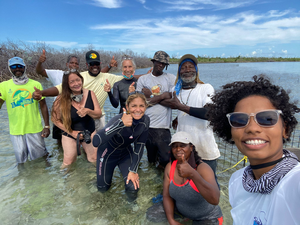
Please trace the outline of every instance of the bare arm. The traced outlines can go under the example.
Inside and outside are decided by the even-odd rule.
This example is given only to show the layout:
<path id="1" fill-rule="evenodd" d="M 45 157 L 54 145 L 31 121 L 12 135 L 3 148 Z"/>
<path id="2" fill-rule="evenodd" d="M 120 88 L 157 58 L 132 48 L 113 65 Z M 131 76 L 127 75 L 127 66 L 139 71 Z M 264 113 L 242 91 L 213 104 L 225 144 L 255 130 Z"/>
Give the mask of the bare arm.
<path id="1" fill-rule="evenodd" d="M 43 61 L 44 63 L 46 59 L 45 50 L 43 50 L 43 52 L 39 59 L 39 60 L 36 67 L 36 73 L 40 74 L 41 75 L 44 77 L 48 77 L 46 72 L 42 65 Z"/>
<path id="2" fill-rule="evenodd" d="M 192 179 L 197 188 L 199 192 L 205 200 L 211 204 L 216 205 L 218 205 L 219 201 L 220 193 L 218 186 L 215 179 L 214 173 L 210 167 L 206 164 L 202 162 L 199 166 L 198 164 L 197 170 L 193 169 L 183 156 L 182 155 L 182 159 L 178 161 L 177 166 L 178 172 L 181 177 Z"/>
<path id="3" fill-rule="evenodd" d="M 44 96 L 48 97 L 51 96 L 57 96 L 59 93 L 58 89 L 56 87 L 52 87 L 44 90 L 40 90 L 35 87 L 34 88 L 35 90 L 32 95 L 34 100 L 39 100 Z"/>
<path id="4" fill-rule="evenodd" d="M 163 204 L 165 213 L 167 217 L 168 221 L 171 225 L 174 224 L 181 224 L 174 220 L 174 210 L 175 206 L 174 205 L 174 201 L 170 196 L 169 191 L 170 179 L 169 175 L 171 167 L 171 163 L 168 163 L 166 167 L 164 172 L 163 191 Z"/>
<path id="5" fill-rule="evenodd" d="M 113 56 L 109 64 L 109 66 L 107 66 L 102 69 L 101 70 L 102 73 L 106 73 L 110 71 L 109 70 L 112 68 L 110 67 L 117 67 L 118 63 L 117 62 L 114 58 L 114 56 Z"/>
<path id="6" fill-rule="evenodd" d="M 4 100 L 3 99 L 0 99 L 0 110 L 2 106 L 4 102 Z M 1 97 L 1 92 L 0 95 Z"/>
<path id="7" fill-rule="evenodd" d="M 49 119 L 49 115 L 48 110 L 45 99 L 43 99 L 39 101 L 40 106 L 45 126 L 43 129 L 42 133 L 42 137 L 46 137 L 47 138 L 49 136 L 50 132 Z"/>

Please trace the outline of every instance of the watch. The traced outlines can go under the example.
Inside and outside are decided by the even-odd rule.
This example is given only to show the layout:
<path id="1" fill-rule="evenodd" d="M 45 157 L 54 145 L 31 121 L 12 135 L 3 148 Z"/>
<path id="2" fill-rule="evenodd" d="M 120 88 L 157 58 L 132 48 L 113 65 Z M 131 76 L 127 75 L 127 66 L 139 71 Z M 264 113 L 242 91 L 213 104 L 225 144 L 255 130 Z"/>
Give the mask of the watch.
<path id="1" fill-rule="evenodd" d="M 151 93 L 150 98 L 153 98 L 155 96 L 152 94 Z"/>
<path id="2" fill-rule="evenodd" d="M 108 66 L 109 70 L 111 67 L 109 63 Z"/>

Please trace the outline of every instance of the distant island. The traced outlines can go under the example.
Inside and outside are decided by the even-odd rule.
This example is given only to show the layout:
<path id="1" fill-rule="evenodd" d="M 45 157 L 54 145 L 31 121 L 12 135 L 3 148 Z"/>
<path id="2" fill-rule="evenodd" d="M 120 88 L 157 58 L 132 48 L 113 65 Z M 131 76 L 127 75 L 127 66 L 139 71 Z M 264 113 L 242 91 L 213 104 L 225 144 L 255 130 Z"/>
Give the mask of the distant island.
<path id="1" fill-rule="evenodd" d="M 198 56 L 197 59 L 198 59 L 198 63 L 240 63 L 259 62 L 300 62 L 300 58 L 292 58 L 272 57 L 245 57 L 241 56 L 235 57 L 208 57 Z M 179 58 L 170 58 L 170 64 L 176 64 L 179 62 Z"/>

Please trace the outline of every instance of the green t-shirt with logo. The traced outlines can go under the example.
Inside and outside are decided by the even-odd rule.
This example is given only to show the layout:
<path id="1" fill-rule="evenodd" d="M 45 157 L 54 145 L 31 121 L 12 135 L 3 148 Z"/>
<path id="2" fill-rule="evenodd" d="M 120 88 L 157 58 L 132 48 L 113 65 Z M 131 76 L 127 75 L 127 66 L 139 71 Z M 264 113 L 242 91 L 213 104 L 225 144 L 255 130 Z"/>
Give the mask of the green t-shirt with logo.
<path id="1" fill-rule="evenodd" d="M 0 96 L 6 103 L 9 120 L 10 134 L 13 135 L 23 135 L 29 133 L 37 133 L 42 131 L 43 127 L 41 122 L 41 118 L 39 110 L 39 102 L 32 98 L 32 93 L 35 91 L 34 88 L 35 87 L 42 90 L 42 85 L 38 82 L 31 79 L 24 85 L 18 85 L 14 84 L 12 79 L 0 83 L 0 92 L 2 96 Z"/>

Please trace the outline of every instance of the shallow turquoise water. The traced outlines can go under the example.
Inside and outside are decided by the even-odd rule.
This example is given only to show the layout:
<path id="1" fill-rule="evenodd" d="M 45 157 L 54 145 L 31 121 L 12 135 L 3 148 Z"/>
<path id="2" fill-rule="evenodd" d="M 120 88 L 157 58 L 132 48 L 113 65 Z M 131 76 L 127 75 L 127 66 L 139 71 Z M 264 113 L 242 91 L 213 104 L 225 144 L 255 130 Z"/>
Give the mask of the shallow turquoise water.
<path id="1" fill-rule="evenodd" d="M 51 137 L 46 139 L 46 145 L 52 157 L 47 161 L 40 159 L 27 163 L 22 167 L 17 167 L 9 136 L 8 121 L 5 104 L 0 111 L 0 132 L 2 139 L 0 143 L 0 200 L 0 207 L 2 211 L 0 215 L 0 224 L 128 224 L 154 224 L 146 219 L 146 209 L 152 205 L 152 198 L 162 192 L 162 177 L 163 173 L 148 163 L 145 153 L 140 164 L 139 174 L 141 179 L 139 196 L 135 203 L 128 203 L 124 191 L 124 186 L 118 168 L 114 171 L 113 186 L 107 193 L 103 194 L 97 192 L 95 168 L 92 164 L 88 163 L 84 155 L 79 157 L 68 173 L 60 170 L 63 155 L 62 150 Z M 249 80 L 253 75 L 263 72 L 272 77 L 276 83 L 292 89 L 292 94 L 295 98 L 300 96 L 299 89 L 300 63 L 247 63 L 243 64 L 199 64 L 201 78 L 204 82 L 211 83 L 217 90 L 221 85 L 234 80 Z M 220 203 L 224 216 L 224 224 L 233 224 L 230 215 L 230 206 L 228 202 L 228 193 L 227 186 L 230 175 L 236 169 L 233 169 L 225 173 L 221 173 L 218 177 L 221 188 L 221 198 Z M 243 157 L 238 154 L 230 151 L 229 146 L 225 149 L 224 145 L 220 143 L 221 156 L 219 162 L 219 172 L 229 166 L 231 159 L 235 162 Z M 116 113 L 119 109 L 113 109 L 107 100 L 105 107 L 106 111 Z M 176 73 L 176 65 L 170 65 L 167 72 Z M 44 88 L 51 86 L 46 81 L 42 80 Z M 53 99 L 47 98 L 47 103 L 50 107 Z M 147 69 L 136 71 L 136 74 L 144 73 Z M 188 220 L 183 224 L 191 224 Z"/>

